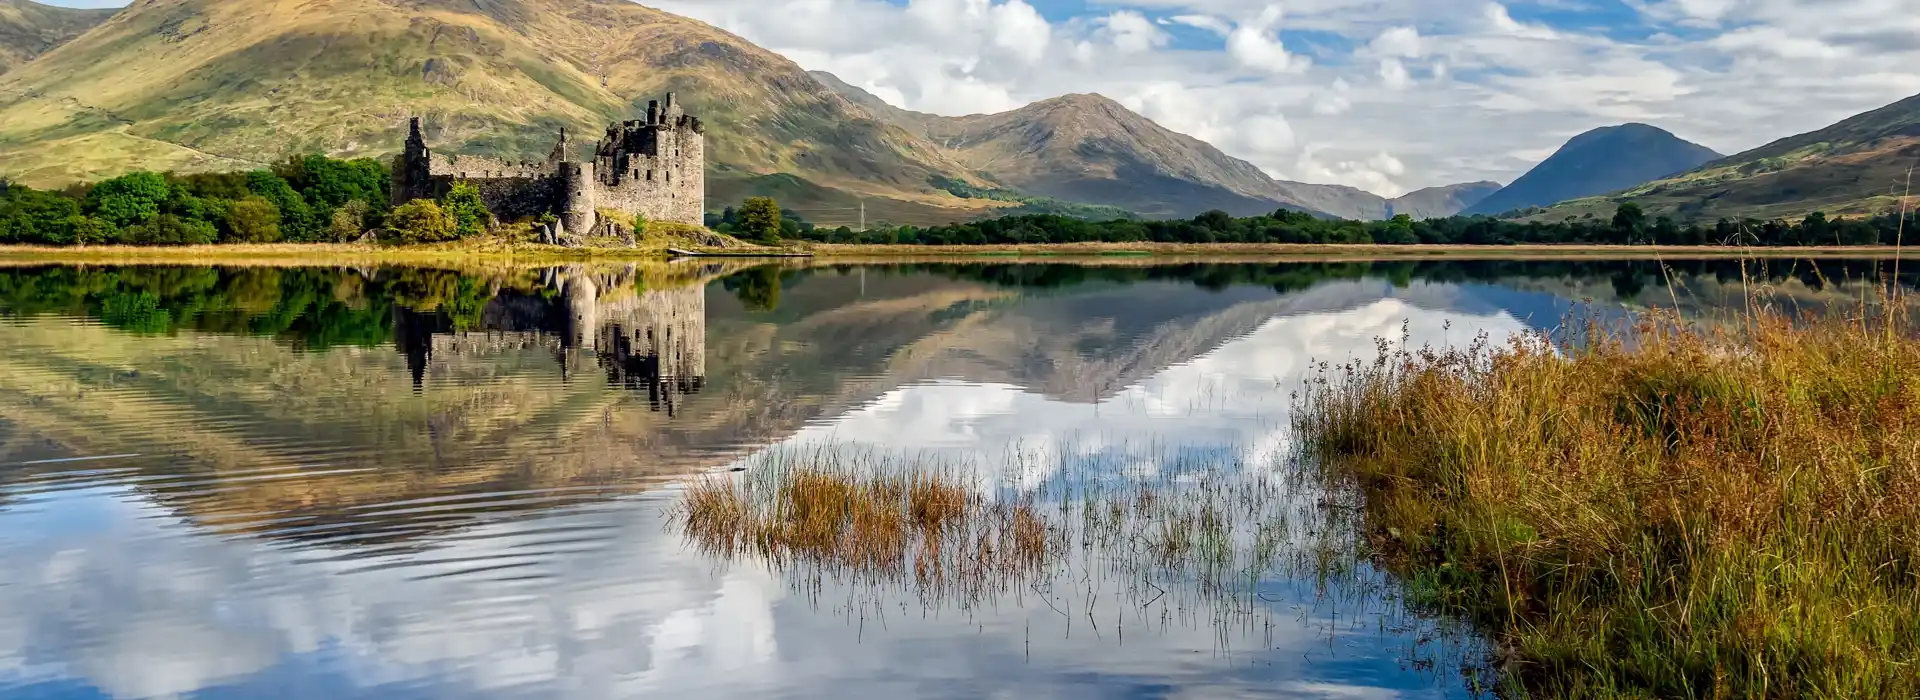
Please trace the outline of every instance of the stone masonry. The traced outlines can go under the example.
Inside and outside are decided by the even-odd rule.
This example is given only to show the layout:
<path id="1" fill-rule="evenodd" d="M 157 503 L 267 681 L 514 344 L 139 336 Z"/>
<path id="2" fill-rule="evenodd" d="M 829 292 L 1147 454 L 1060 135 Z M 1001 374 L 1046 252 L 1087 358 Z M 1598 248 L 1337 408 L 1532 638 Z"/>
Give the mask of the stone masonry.
<path id="1" fill-rule="evenodd" d="M 699 119 L 684 112 L 670 92 L 663 103 L 650 100 L 645 119 L 612 123 L 585 162 L 572 161 L 568 135 L 563 129 L 556 145 L 544 163 L 511 163 L 486 157 L 446 155 L 431 152 L 425 144 L 418 117 L 412 118 L 405 148 L 395 164 L 394 204 L 443 196 L 456 181 L 473 183 L 494 215 L 507 221 L 553 214 L 568 233 L 586 234 L 598 227 L 598 209 L 618 210 L 643 216 L 648 221 L 665 221 L 701 226 L 704 218 L 704 127 Z"/>

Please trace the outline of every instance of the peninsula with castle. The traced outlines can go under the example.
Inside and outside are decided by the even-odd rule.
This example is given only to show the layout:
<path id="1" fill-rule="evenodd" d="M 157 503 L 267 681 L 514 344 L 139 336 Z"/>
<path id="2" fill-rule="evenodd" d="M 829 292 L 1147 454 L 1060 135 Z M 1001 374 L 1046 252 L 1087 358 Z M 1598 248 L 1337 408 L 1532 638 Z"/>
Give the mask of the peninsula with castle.
<path id="1" fill-rule="evenodd" d="M 699 118 L 685 113 L 670 91 L 663 102 L 649 101 L 645 119 L 611 123 L 584 162 L 572 160 L 570 137 L 563 128 L 545 162 L 509 162 L 488 157 L 434 153 L 426 145 L 419 116 L 411 119 L 405 146 L 394 166 L 393 204 L 443 197 L 457 181 L 473 184 L 490 211 L 503 220 L 553 216 L 553 235 L 588 234 L 602 228 L 601 209 L 641 216 L 647 221 L 675 222 L 697 227 L 703 225 L 705 197 L 704 127 Z"/>

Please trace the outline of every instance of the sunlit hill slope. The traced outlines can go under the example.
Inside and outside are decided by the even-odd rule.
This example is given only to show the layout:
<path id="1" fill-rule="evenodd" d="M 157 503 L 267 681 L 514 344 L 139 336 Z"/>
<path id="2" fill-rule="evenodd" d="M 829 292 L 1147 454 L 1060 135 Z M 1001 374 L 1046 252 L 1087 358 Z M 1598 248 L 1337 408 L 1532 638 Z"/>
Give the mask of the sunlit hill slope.
<path id="1" fill-rule="evenodd" d="M 408 115 L 425 116 L 430 144 L 443 151 L 533 158 L 545 154 L 561 126 L 589 134 L 643 111 L 646 101 L 671 90 L 709 125 L 709 166 L 716 196 L 749 190 L 754 179 L 777 172 L 795 175 L 848 203 L 863 196 L 900 211 L 900 218 L 959 218 L 999 203 L 958 199 L 928 185 L 933 176 L 979 181 L 922 138 L 872 118 L 785 59 L 714 27 L 622 0 L 142 0 L 92 30 L 0 77 L 0 160 L 7 175 L 29 184 L 51 185 L 138 169 L 204 169 L 258 166 L 295 152 L 324 152 L 340 156 L 383 155 L 398 151 Z"/>

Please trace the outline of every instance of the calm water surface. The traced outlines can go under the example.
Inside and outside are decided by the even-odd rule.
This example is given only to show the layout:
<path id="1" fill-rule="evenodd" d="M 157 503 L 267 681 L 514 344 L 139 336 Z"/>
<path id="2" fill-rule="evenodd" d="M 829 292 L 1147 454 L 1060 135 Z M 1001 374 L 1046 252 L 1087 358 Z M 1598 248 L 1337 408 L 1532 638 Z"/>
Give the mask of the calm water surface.
<path id="1" fill-rule="evenodd" d="M 1555 327 L 1571 313 L 1611 318 L 1655 304 L 1717 319 L 1765 285 L 1772 303 L 1815 309 L 1857 303 L 1887 265 L 1861 260 L 1767 264 L 1614 262 L 1132 266 L 994 265 L 795 269 L 782 267 L 564 268 L 480 274 L 414 269 L 124 267 L 0 268 L 0 697 L 452 697 L 1466 697 L 1484 651 L 1469 631 L 1407 611 L 1392 580 L 1360 565 L 1328 579 L 1296 566 L 1260 568 L 1225 602 L 1182 587 L 1183 577 L 1090 565 L 964 601 L 700 553 L 667 526 L 667 514 L 688 475 L 756 470 L 779 455 L 844 450 L 961 465 L 1002 498 L 1127 479 L 1176 484 L 1197 464 L 1256 476 L 1280 470 L 1288 455 L 1290 396 L 1319 362 L 1371 357 L 1379 339 L 1440 346 Z M 1287 503 L 1314 503 L 1310 489 L 1282 486 Z"/>

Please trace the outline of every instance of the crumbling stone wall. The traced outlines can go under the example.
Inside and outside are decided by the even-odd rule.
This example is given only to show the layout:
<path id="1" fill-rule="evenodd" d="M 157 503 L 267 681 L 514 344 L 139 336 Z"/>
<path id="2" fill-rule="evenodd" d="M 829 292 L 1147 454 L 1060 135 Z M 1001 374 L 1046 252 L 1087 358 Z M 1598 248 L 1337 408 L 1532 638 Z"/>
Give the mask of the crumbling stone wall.
<path id="1" fill-rule="evenodd" d="M 704 219 L 704 129 L 699 119 L 684 113 L 670 92 L 665 103 L 650 102 L 646 119 L 612 124 L 587 163 L 570 162 L 566 132 L 544 163 L 512 162 L 483 157 L 434 154 L 426 147 L 418 118 L 413 119 L 405 150 L 395 164 L 394 205 L 419 198 L 443 197 L 455 182 L 467 181 L 478 187 L 482 198 L 499 219 L 511 221 L 550 213 L 558 217 L 569 233 L 585 233 L 598 224 L 596 210 L 603 207 L 642 215 L 647 221 L 665 221 L 701 226 Z"/>

